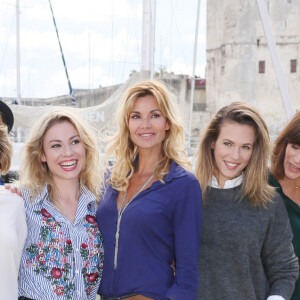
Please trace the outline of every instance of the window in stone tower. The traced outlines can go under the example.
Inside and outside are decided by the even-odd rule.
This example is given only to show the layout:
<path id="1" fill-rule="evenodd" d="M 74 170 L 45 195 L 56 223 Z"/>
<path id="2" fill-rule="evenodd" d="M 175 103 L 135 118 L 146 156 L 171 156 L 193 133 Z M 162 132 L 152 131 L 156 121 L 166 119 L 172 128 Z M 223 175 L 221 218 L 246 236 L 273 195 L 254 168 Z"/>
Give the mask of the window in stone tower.
<path id="1" fill-rule="evenodd" d="M 259 61 L 259 73 L 265 73 L 265 61 Z"/>
<path id="2" fill-rule="evenodd" d="M 292 59 L 291 61 L 290 59 L 290 72 L 292 73 L 296 73 L 297 71 L 297 60 L 296 59 Z"/>

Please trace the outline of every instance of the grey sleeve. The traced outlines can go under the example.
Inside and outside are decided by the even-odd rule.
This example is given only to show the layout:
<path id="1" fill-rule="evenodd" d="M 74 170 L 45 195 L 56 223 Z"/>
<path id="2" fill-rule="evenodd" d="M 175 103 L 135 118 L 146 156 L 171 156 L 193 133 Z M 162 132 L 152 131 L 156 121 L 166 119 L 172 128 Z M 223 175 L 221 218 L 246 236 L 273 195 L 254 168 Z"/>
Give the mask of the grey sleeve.
<path id="1" fill-rule="evenodd" d="M 293 293 L 296 281 L 298 277 L 299 269 L 298 259 L 294 252 L 292 241 L 293 236 L 285 206 L 283 200 L 279 194 L 276 194 L 269 208 L 271 213 L 268 228 L 261 253 L 263 265 L 264 265 L 266 275 L 270 284 L 270 291 L 269 295 L 279 295 L 286 299 L 290 299 Z"/>

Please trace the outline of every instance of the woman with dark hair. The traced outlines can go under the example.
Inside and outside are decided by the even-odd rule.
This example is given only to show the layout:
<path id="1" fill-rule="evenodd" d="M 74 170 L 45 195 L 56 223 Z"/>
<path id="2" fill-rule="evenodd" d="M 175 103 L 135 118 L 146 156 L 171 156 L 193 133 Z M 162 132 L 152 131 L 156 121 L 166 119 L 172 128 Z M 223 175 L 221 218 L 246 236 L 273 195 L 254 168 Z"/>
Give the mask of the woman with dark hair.
<path id="1" fill-rule="evenodd" d="M 298 258 L 300 257 L 300 112 L 298 112 L 280 133 L 274 143 L 273 151 L 271 159 L 271 173 L 269 179 L 270 184 L 275 187 L 277 192 L 281 195 L 285 203 L 293 233 L 293 244 L 295 252 Z M 300 279 L 296 283 L 295 290 L 291 299 L 296 300 L 300 300 Z"/>
<path id="2" fill-rule="evenodd" d="M 257 111 L 245 103 L 235 102 L 218 110 L 210 122 L 205 132 L 197 153 L 196 173 L 203 191 L 203 210 L 201 244 L 198 262 L 199 276 L 198 300 L 214 300 L 218 299 L 227 300 L 239 299 L 256 300 L 288 300 L 292 295 L 299 270 L 298 260 L 294 253 L 292 243 L 292 234 L 287 214 L 282 199 L 268 183 L 268 170 L 267 165 L 270 142 L 267 126 Z"/>
<path id="3" fill-rule="evenodd" d="M 5 190 L 2 185 L 0 188 L 0 205 L 1 209 L 0 214 L 0 240 L 1 244 L 0 251 L 0 264 L 1 268 L 0 277 L 0 289 L 1 299 L 16 300 L 18 296 L 18 289 L 17 285 L 18 281 L 18 273 L 21 256 L 27 232 L 24 205 L 22 198 Z M 2 175 L 8 172 L 10 167 L 12 155 L 12 146 L 10 142 L 8 134 L 13 127 L 14 119 L 13 115 L 9 107 L 4 102 L 0 101 L 0 151 L 1 155 L 0 160 L 0 170 Z"/>

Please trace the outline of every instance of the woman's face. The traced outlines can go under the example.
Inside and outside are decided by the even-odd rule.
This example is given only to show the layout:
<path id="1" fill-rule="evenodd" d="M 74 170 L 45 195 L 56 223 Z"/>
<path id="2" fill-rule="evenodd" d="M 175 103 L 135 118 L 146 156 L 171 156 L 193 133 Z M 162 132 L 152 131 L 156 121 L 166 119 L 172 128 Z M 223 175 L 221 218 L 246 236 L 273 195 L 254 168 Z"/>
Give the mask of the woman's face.
<path id="1" fill-rule="evenodd" d="M 70 122 L 65 121 L 53 125 L 47 130 L 43 140 L 43 146 L 44 152 L 41 157 L 41 162 L 47 162 L 48 167 L 53 177 L 53 180 L 74 180 L 78 182 L 80 173 L 84 167 L 86 162 L 86 155 L 84 146 L 82 143 L 78 132 Z"/>
<path id="2" fill-rule="evenodd" d="M 284 167 L 285 175 L 287 178 L 292 180 L 300 177 L 300 146 L 296 144 L 294 144 L 288 143 L 286 149 L 284 161 Z"/>
<path id="3" fill-rule="evenodd" d="M 160 151 L 161 153 L 162 143 L 166 136 L 166 132 L 170 127 L 168 122 L 162 113 L 160 109 L 157 101 L 154 96 L 150 95 L 146 95 L 148 96 L 138 98 L 136 99 L 129 117 L 129 126 L 130 138 L 135 145 L 139 148 L 139 152 L 142 149 L 148 149 Z"/>
<path id="4" fill-rule="evenodd" d="M 217 178 L 219 186 L 223 188 L 226 180 L 233 179 L 241 175 L 242 171 L 247 167 L 248 163 L 251 158 L 253 151 L 253 147 L 255 139 L 255 131 L 252 126 L 240 124 L 235 122 L 226 122 L 221 125 L 219 136 L 216 141 L 211 146 L 214 151 L 214 156 L 216 168 L 212 174 Z"/>

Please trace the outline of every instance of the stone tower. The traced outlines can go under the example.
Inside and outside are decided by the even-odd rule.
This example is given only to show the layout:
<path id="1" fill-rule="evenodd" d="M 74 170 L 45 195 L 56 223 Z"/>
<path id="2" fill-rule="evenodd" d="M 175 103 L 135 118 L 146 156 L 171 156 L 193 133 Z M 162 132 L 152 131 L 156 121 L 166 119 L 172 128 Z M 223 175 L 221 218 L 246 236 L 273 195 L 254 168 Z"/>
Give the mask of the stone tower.
<path id="1" fill-rule="evenodd" d="M 245 101 L 254 106 L 262 113 L 269 126 L 271 135 L 276 135 L 287 121 L 280 93 L 260 17 L 256 0 L 207 0 L 207 62 L 206 77 L 207 81 L 206 92 L 208 110 L 212 113 L 224 105 L 236 101 Z M 300 110 L 300 74 L 299 70 L 300 52 L 300 0 L 266 0 L 267 7 L 273 34 L 283 70 L 285 75 L 294 110 Z"/>

